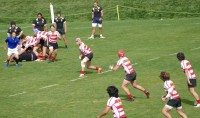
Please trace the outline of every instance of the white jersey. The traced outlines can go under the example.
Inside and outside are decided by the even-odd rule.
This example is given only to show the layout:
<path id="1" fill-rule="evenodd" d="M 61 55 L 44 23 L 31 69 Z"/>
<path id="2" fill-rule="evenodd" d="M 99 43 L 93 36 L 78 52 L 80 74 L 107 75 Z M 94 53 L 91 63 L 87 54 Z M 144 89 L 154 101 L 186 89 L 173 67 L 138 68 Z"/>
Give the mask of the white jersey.
<path id="1" fill-rule="evenodd" d="M 37 37 L 39 40 L 42 39 L 46 41 L 48 38 L 48 32 L 44 31 L 40 31 L 37 33 Z"/>
<path id="2" fill-rule="evenodd" d="M 180 98 L 180 97 L 176 89 L 174 83 L 170 80 L 168 80 L 164 82 L 164 88 L 167 93 L 167 94 L 166 98 L 175 99 Z"/>
<path id="3" fill-rule="evenodd" d="M 60 35 L 58 31 L 53 32 L 49 31 L 48 34 L 50 44 L 51 43 L 57 43 L 57 39 L 61 36 Z"/>
<path id="4" fill-rule="evenodd" d="M 113 114 L 114 118 L 123 118 L 124 117 L 125 118 L 126 116 L 125 112 L 124 112 L 121 100 L 118 96 L 118 98 L 114 97 L 110 97 L 107 102 L 107 107 L 111 107 L 112 109 Z"/>
<path id="5" fill-rule="evenodd" d="M 181 66 L 185 73 L 185 70 L 188 74 L 189 76 L 189 79 L 196 79 L 196 76 L 190 63 L 188 60 L 182 60 L 181 62 Z"/>
<path id="6" fill-rule="evenodd" d="M 86 55 L 92 53 L 92 51 L 87 45 L 82 42 L 81 43 L 79 46 L 80 52 L 82 55 Z"/>
<path id="7" fill-rule="evenodd" d="M 26 47 L 27 48 L 31 46 L 35 46 L 38 42 L 39 44 L 39 42 L 36 37 L 30 36 L 26 36 L 25 40 L 26 40 L 25 48 Z"/>
<path id="8" fill-rule="evenodd" d="M 122 65 L 123 68 L 127 74 L 131 74 L 135 71 L 134 70 L 130 61 L 127 57 L 123 57 L 119 59 L 117 63 L 118 66 Z"/>

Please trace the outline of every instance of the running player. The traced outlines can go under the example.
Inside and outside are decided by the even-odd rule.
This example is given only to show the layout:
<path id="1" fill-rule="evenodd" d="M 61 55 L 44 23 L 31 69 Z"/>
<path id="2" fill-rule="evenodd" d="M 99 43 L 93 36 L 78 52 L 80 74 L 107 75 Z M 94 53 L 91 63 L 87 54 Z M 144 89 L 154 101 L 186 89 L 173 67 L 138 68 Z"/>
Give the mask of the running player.
<path id="1" fill-rule="evenodd" d="M 58 46 L 57 39 L 61 39 L 59 32 L 57 31 L 56 30 L 54 25 L 51 25 L 50 28 L 52 30 L 48 32 L 49 42 L 48 46 L 49 44 L 49 51 L 48 62 L 52 61 L 51 60 L 51 58 L 54 62 L 55 61 L 57 56 Z M 52 58 L 52 54 L 54 51 L 54 55 Z"/>
<path id="2" fill-rule="evenodd" d="M 6 51 L 7 46 L 8 48 L 8 52 L 7 53 L 8 57 L 7 58 L 6 65 L 4 66 L 8 67 L 10 60 L 12 56 L 13 55 L 14 55 L 16 63 L 16 67 L 20 66 L 18 64 L 19 55 L 18 57 L 18 45 L 20 45 L 20 39 L 16 37 L 16 33 L 13 31 L 11 36 L 9 37 L 5 40 L 4 51 Z"/>
<path id="3" fill-rule="evenodd" d="M 57 13 L 57 18 L 54 19 L 56 29 L 61 35 L 64 42 L 65 48 L 67 48 L 67 43 L 65 35 L 67 31 L 67 27 L 65 18 L 61 16 L 61 12 L 59 10 Z"/>
<path id="4" fill-rule="evenodd" d="M 115 67 L 114 66 L 110 66 L 109 68 L 114 71 L 115 71 L 121 66 L 122 66 L 126 73 L 126 76 L 121 86 L 122 88 L 126 93 L 131 101 L 133 101 L 134 100 L 132 95 L 127 87 L 128 84 L 132 84 L 133 87 L 144 92 L 146 95 L 148 99 L 150 95 L 150 93 L 148 91 L 141 86 L 136 83 L 136 73 L 132 66 L 132 65 L 130 61 L 126 56 L 125 58 L 125 54 L 123 50 L 119 50 L 118 53 L 119 59 Z"/>
<path id="5" fill-rule="evenodd" d="M 90 37 L 88 38 L 90 39 L 94 39 L 94 38 L 95 31 L 97 24 L 99 28 L 100 38 L 106 38 L 104 37 L 103 37 L 102 33 L 103 33 L 102 25 L 103 13 L 102 7 L 98 6 L 98 3 L 96 2 L 94 2 L 94 7 L 92 9 L 92 33 Z"/>
<path id="6" fill-rule="evenodd" d="M 102 118 L 100 117 L 104 116 L 112 109 L 113 114 L 114 118 L 127 118 L 125 112 L 124 112 L 121 100 L 118 95 L 118 89 L 114 86 L 109 86 L 107 89 L 107 93 L 108 93 L 110 98 L 108 99 L 106 108 L 105 109 L 102 113 L 97 116 L 97 118 Z"/>
<path id="7" fill-rule="evenodd" d="M 162 96 L 162 101 L 166 101 L 168 98 L 169 100 L 165 106 L 163 107 L 162 111 L 163 115 L 167 118 L 172 118 L 172 117 L 169 113 L 169 112 L 172 108 L 176 108 L 177 111 L 179 115 L 183 118 L 187 118 L 186 114 L 182 111 L 181 100 L 181 99 L 175 87 L 174 83 L 170 80 L 170 76 L 169 73 L 165 72 L 161 72 L 160 75 L 160 79 L 164 81 L 164 90 L 166 91 L 166 95 Z"/>
<path id="8" fill-rule="evenodd" d="M 184 73 L 185 73 L 187 79 L 188 89 L 192 95 L 193 95 L 196 100 L 197 104 L 193 107 L 200 107 L 200 101 L 199 96 L 195 90 L 196 84 L 196 78 L 197 78 L 189 61 L 185 59 L 185 57 L 184 53 L 180 52 L 178 53 L 177 54 L 177 58 L 180 62 L 181 64 L 181 68 L 182 68 Z"/>
<path id="9" fill-rule="evenodd" d="M 16 22 L 15 21 L 11 21 L 10 25 L 11 25 L 9 28 L 7 34 L 9 38 L 12 34 L 12 32 L 15 32 L 16 33 L 16 37 L 19 38 L 20 38 L 23 33 L 23 32 L 20 27 L 16 26 Z"/>
<path id="10" fill-rule="evenodd" d="M 93 66 L 91 65 L 91 61 L 93 57 L 93 53 L 91 49 L 85 44 L 82 42 L 80 38 L 76 38 L 76 40 L 75 40 L 77 45 L 79 46 L 81 56 L 80 54 L 79 59 L 81 59 L 81 68 L 82 68 L 81 72 L 80 77 L 84 77 L 85 66 L 86 67 L 90 69 L 93 69 L 98 71 L 98 74 L 100 74 L 102 70 L 103 69 L 95 66 Z"/>

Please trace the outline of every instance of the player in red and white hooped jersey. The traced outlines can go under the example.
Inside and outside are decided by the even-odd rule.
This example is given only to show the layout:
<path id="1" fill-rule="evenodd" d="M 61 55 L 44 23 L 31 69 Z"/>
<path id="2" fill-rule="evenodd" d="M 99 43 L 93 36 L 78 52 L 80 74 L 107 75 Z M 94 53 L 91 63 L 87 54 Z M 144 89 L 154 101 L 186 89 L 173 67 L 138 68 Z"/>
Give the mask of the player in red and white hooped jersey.
<path id="1" fill-rule="evenodd" d="M 126 76 L 121 86 L 122 88 L 126 93 L 131 101 L 133 101 L 134 100 L 132 95 L 127 87 L 128 84 L 132 84 L 133 87 L 144 92 L 146 95 L 148 99 L 150 95 L 150 94 L 146 89 L 136 83 L 136 73 L 132 66 L 131 62 L 130 61 L 126 56 L 125 58 L 125 54 L 123 50 L 119 50 L 118 53 L 119 59 L 115 67 L 114 66 L 110 66 L 109 68 L 114 71 L 115 71 L 121 66 L 122 66 L 126 73 Z"/>
<path id="2" fill-rule="evenodd" d="M 98 71 L 98 74 L 100 74 L 102 70 L 103 69 L 96 66 L 91 65 L 91 61 L 93 57 L 93 53 L 91 49 L 85 44 L 82 42 L 80 38 L 76 38 L 76 41 L 75 39 L 77 46 L 78 44 L 80 52 L 81 56 L 80 54 L 79 59 L 81 59 L 81 69 L 82 67 L 80 77 L 84 77 L 84 73 L 85 67 L 90 68 L 88 69 L 93 69 Z"/>
<path id="3" fill-rule="evenodd" d="M 107 93 L 108 93 L 110 97 L 107 102 L 107 105 L 104 111 L 97 116 L 97 118 L 102 118 L 100 117 L 105 116 L 112 108 L 112 111 L 114 118 L 127 118 L 127 117 L 123 109 L 123 106 L 121 100 L 118 95 L 118 89 L 114 86 L 109 86 L 107 89 Z"/>
<path id="4" fill-rule="evenodd" d="M 39 41 L 40 46 L 42 49 L 42 60 L 45 60 L 45 56 L 47 51 L 48 41 L 48 32 L 44 31 L 39 31 L 38 29 L 34 29 L 34 34 L 37 38 Z"/>
<path id="5" fill-rule="evenodd" d="M 175 87 L 174 83 L 170 80 L 170 76 L 169 73 L 165 72 L 161 72 L 160 75 L 160 79 L 164 81 L 164 90 L 166 91 L 166 95 L 162 96 L 162 101 L 166 101 L 168 98 L 169 100 L 165 106 L 163 107 L 162 111 L 163 115 L 167 118 L 172 118 L 172 117 L 169 113 L 169 112 L 172 108 L 176 108 L 177 111 L 179 115 L 183 118 L 187 118 L 186 114 L 182 111 L 181 100 L 181 99 Z"/>
<path id="6" fill-rule="evenodd" d="M 196 99 L 197 105 L 196 103 L 195 107 L 200 107 L 200 101 L 199 96 L 195 90 L 194 88 L 196 87 L 196 78 L 197 78 L 189 61 L 185 59 L 185 57 L 184 53 L 180 52 L 178 53 L 177 54 L 177 58 L 180 62 L 181 63 L 181 67 L 187 78 L 188 88 L 190 92 L 194 97 Z"/>
<path id="7" fill-rule="evenodd" d="M 51 25 L 50 28 L 51 31 L 48 32 L 48 40 L 49 38 L 48 42 L 49 40 L 48 46 L 49 44 L 49 51 L 48 62 L 50 62 L 51 58 L 54 62 L 55 61 L 57 56 L 58 46 L 57 39 L 61 39 L 61 37 L 58 31 L 57 32 L 54 25 Z M 54 53 L 54 56 L 52 56 L 52 53 Z"/>

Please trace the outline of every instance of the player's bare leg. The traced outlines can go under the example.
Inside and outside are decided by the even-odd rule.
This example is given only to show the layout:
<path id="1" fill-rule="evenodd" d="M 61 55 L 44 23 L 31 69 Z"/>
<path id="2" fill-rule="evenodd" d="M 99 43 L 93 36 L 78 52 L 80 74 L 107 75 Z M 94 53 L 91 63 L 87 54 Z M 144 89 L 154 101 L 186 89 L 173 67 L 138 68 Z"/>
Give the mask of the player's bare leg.
<path id="1" fill-rule="evenodd" d="M 55 49 L 54 52 L 53 61 L 56 61 L 57 53 L 58 49 Z"/>
<path id="2" fill-rule="evenodd" d="M 47 51 L 47 47 L 45 46 L 43 46 L 42 53 L 42 60 L 45 60 L 46 53 Z"/>
<path id="3" fill-rule="evenodd" d="M 131 101 L 133 101 L 134 100 L 132 95 L 127 87 L 130 82 L 124 79 L 121 86 L 122 88 L 128 96 Z"/>
<path id="4" fill-rule="evenodd" d="M 106 38 L 104 37 L 103 37 L 102 33 L 103 35 L 103 31 L 102 27 L 99 27 L 100 38 Z"/>
<path id="5" fill-rule="evenodd" d="M 177 109 L 178 114 L 183 118 L 187 118 L 187 115 L 181 110 L 183 109 Z"/>
<path id="6" fill-rule="evenodd" d="M 164 106 L 162 110 L 163 115 L 167 118 L 172 118 L 170 114 L 169 113 L 170 109 L 169 109 Z"/>
<path id="7" fill-rule="evenodd" d="M 197 102 L 197 105 L 194 107 L 200 107 L 199 99 L 200 101 L 199 96 L 195 90 L 194 87 L 192 87 L 188 88 L 188 89 L 192 95 L 193 95 Z"/>
<path id="8" fill-rule="evenodd" d="M 92 27 L 92 32 L 91 37 L 88 38 L 90 39 L 94 39 L 94 35 L 95 33 L 96 27 Z"/>
<path id="9" fill-rule="evenodd" d="M 18 54 L 14 54 L 16 64 L 16 68 L 17 66 L 18 68 L 19 56 Z"/>
<path id="10" fill-rule="evenodd" d="M 137 89 L 140 90 L 146 94 L 147 98 L 149 98 L 150 94 L 148 91 L 141 86 L 137 84 L 136 80 L 135 80 L 133 81 L 132 82 L 132 86 Z"/>
<path id="11" fill-rule="evenodd" d="M 49 51 L 48 62 L 48 64 L 51 60 L 52 59 L 53 47 L 49 47 Z"/>
<path id="12" fill-rule="evenodd" d="M 10 60 L 10 59 L 12 55 L 10 56 L 8 56 L 6 61 L 6 65 L 4 66 L 8 67 Z"/>
<path id="13" fill-rule="evenodd" d="M 38 50 L 39 47 L 38 46 L 34 46 L 33 49 L 33 51 L 37 57 L 37 59 L 40 59 L 40 57 L 37 50 Z"/>
<path id="14" fill-rule="evenodd" d="M 62 40 L 63 38 L 65 48 L 67 48 L 67 43 L 66 38 L 64 33 L 62 36 Z"/>
<path id="15" fill-rule="evenodd" d="M 86 63 L 86 67 L 90 69 L 93 69 L 98 71 L 98 75 L 99 74 L 102 72 L 102 68 L 100 68 L 96 66 L 91 65 L 91 61 L 87 61 Z"/>

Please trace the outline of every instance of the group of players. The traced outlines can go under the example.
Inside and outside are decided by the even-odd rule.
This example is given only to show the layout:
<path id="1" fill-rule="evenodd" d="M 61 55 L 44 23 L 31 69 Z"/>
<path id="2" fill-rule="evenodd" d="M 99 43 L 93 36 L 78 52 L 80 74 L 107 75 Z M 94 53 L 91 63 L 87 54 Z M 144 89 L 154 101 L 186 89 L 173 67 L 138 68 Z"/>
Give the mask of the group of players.
<path id="1" fill-rule="evenodd" d="M 33 20 L 32 29 L 34 33 L 34 36 L 28 36 L 24 35 L 22 30 L 18 27 L 17 27 L 15 22 L 11 22 L 11 26 L 8 30 L 8 37 L 5 42 L 5 51 L 8 44 L 8 54 L 7 52 L 8 57 L 6 63 L 7 68 L 12 58 L 16 61 L 16 67 L 18 67 L 18 62 L 24 60 L 46 60 L 46 54 L 48 54 L 48 63 L 52 60 L 55 61 L 56 59 L 58 48 L 57 39 L 63 39 L 65 47 L 67 48 L 67 44 L 65 36 L 67 29 L 66 24 L 66 20 L 61 16 L 61 12 L 58 12 L 55 20 L 55 24 L 50 26 L 50 30 L 48 33 L 46 22 L 41 13 L 37 13 L 37 19 Z M 122 83 L 121 87 L 127 95 L 130 101 L 134 101 L 133 95 L 132 95 L 127 86 L 130 84 L 135 88 L 141 91 L 149 98 L 150 94 L 146 89 L 136 83 L 136 71 L 133 69 L 132 64 L 129 59 L 125 56 L 125 52 L 123 50 L 119 50 L 118 53 L 119 59 L 115 66 L 109 66 L 109 69 L 116 71 L 121 65 L 126 73 L 126 76 Z M 160 73 L 160 78 L 164 83 L 164 88 L 166 92 L 166 95 L 162 96 L 161 100 L 165 101 L 169 99 L 167 103 L 163 108 L 162 112 L 167 118 L 171 118 L 169 112 L 172 108 L 176 108 L 181 117 L 187 118 L 186 114 L 182 111 L 181 100 L 180 96 L 177 91 L 174 84 L 170 79 L 170 74 L 164 71 Z M 112 109 L 114 118 L 127 118 L 123 108 L 121 100 L 118 95 L 118 89 L 114 86 L 110 86 L 106 89 L 110 97 L 107 102 L 107 105 L 104 111 L 96 117 L 99 118 L 105 115 Z M 98 74 L 102 73 L 102 68 L 95 66 L 91 65 L 91 61 L 93 57 L 93 52 L 87 45 L 82 42 L 80 38 L 76 38 L 75 41 L 78 46 L 80 51 L 81 69 L 80 77 L 84 79 L 85 73 L 84 74 L 85 68 L 97 70 Z M 185 60 L 185 55 L 181 52 L 176 55 L 181 64 L 181 66 L 187 78 L 188 88 L 190 92 L 195 98 L 197 103 L 194 107 L 200 107 L 200 100 L 198 95 L 194 88 L 195 88 L 196 84 L 196 76 L 194 73 L 189 61 Z M 105 38 L 102 34 L 102 21 L 103 13 L 102 8 L 98 6 L 96 1 L 92 10 L 92 35 L 88 39 L 94 39 L 95 28 L 98 24 L 100 31 L 100 38 Z M 19 50 L 16 45 L 21 45 Z M 21 43 L 19 42 L 21 38 Z M 54 56 L 51 55 L 54 53 Z"/>

